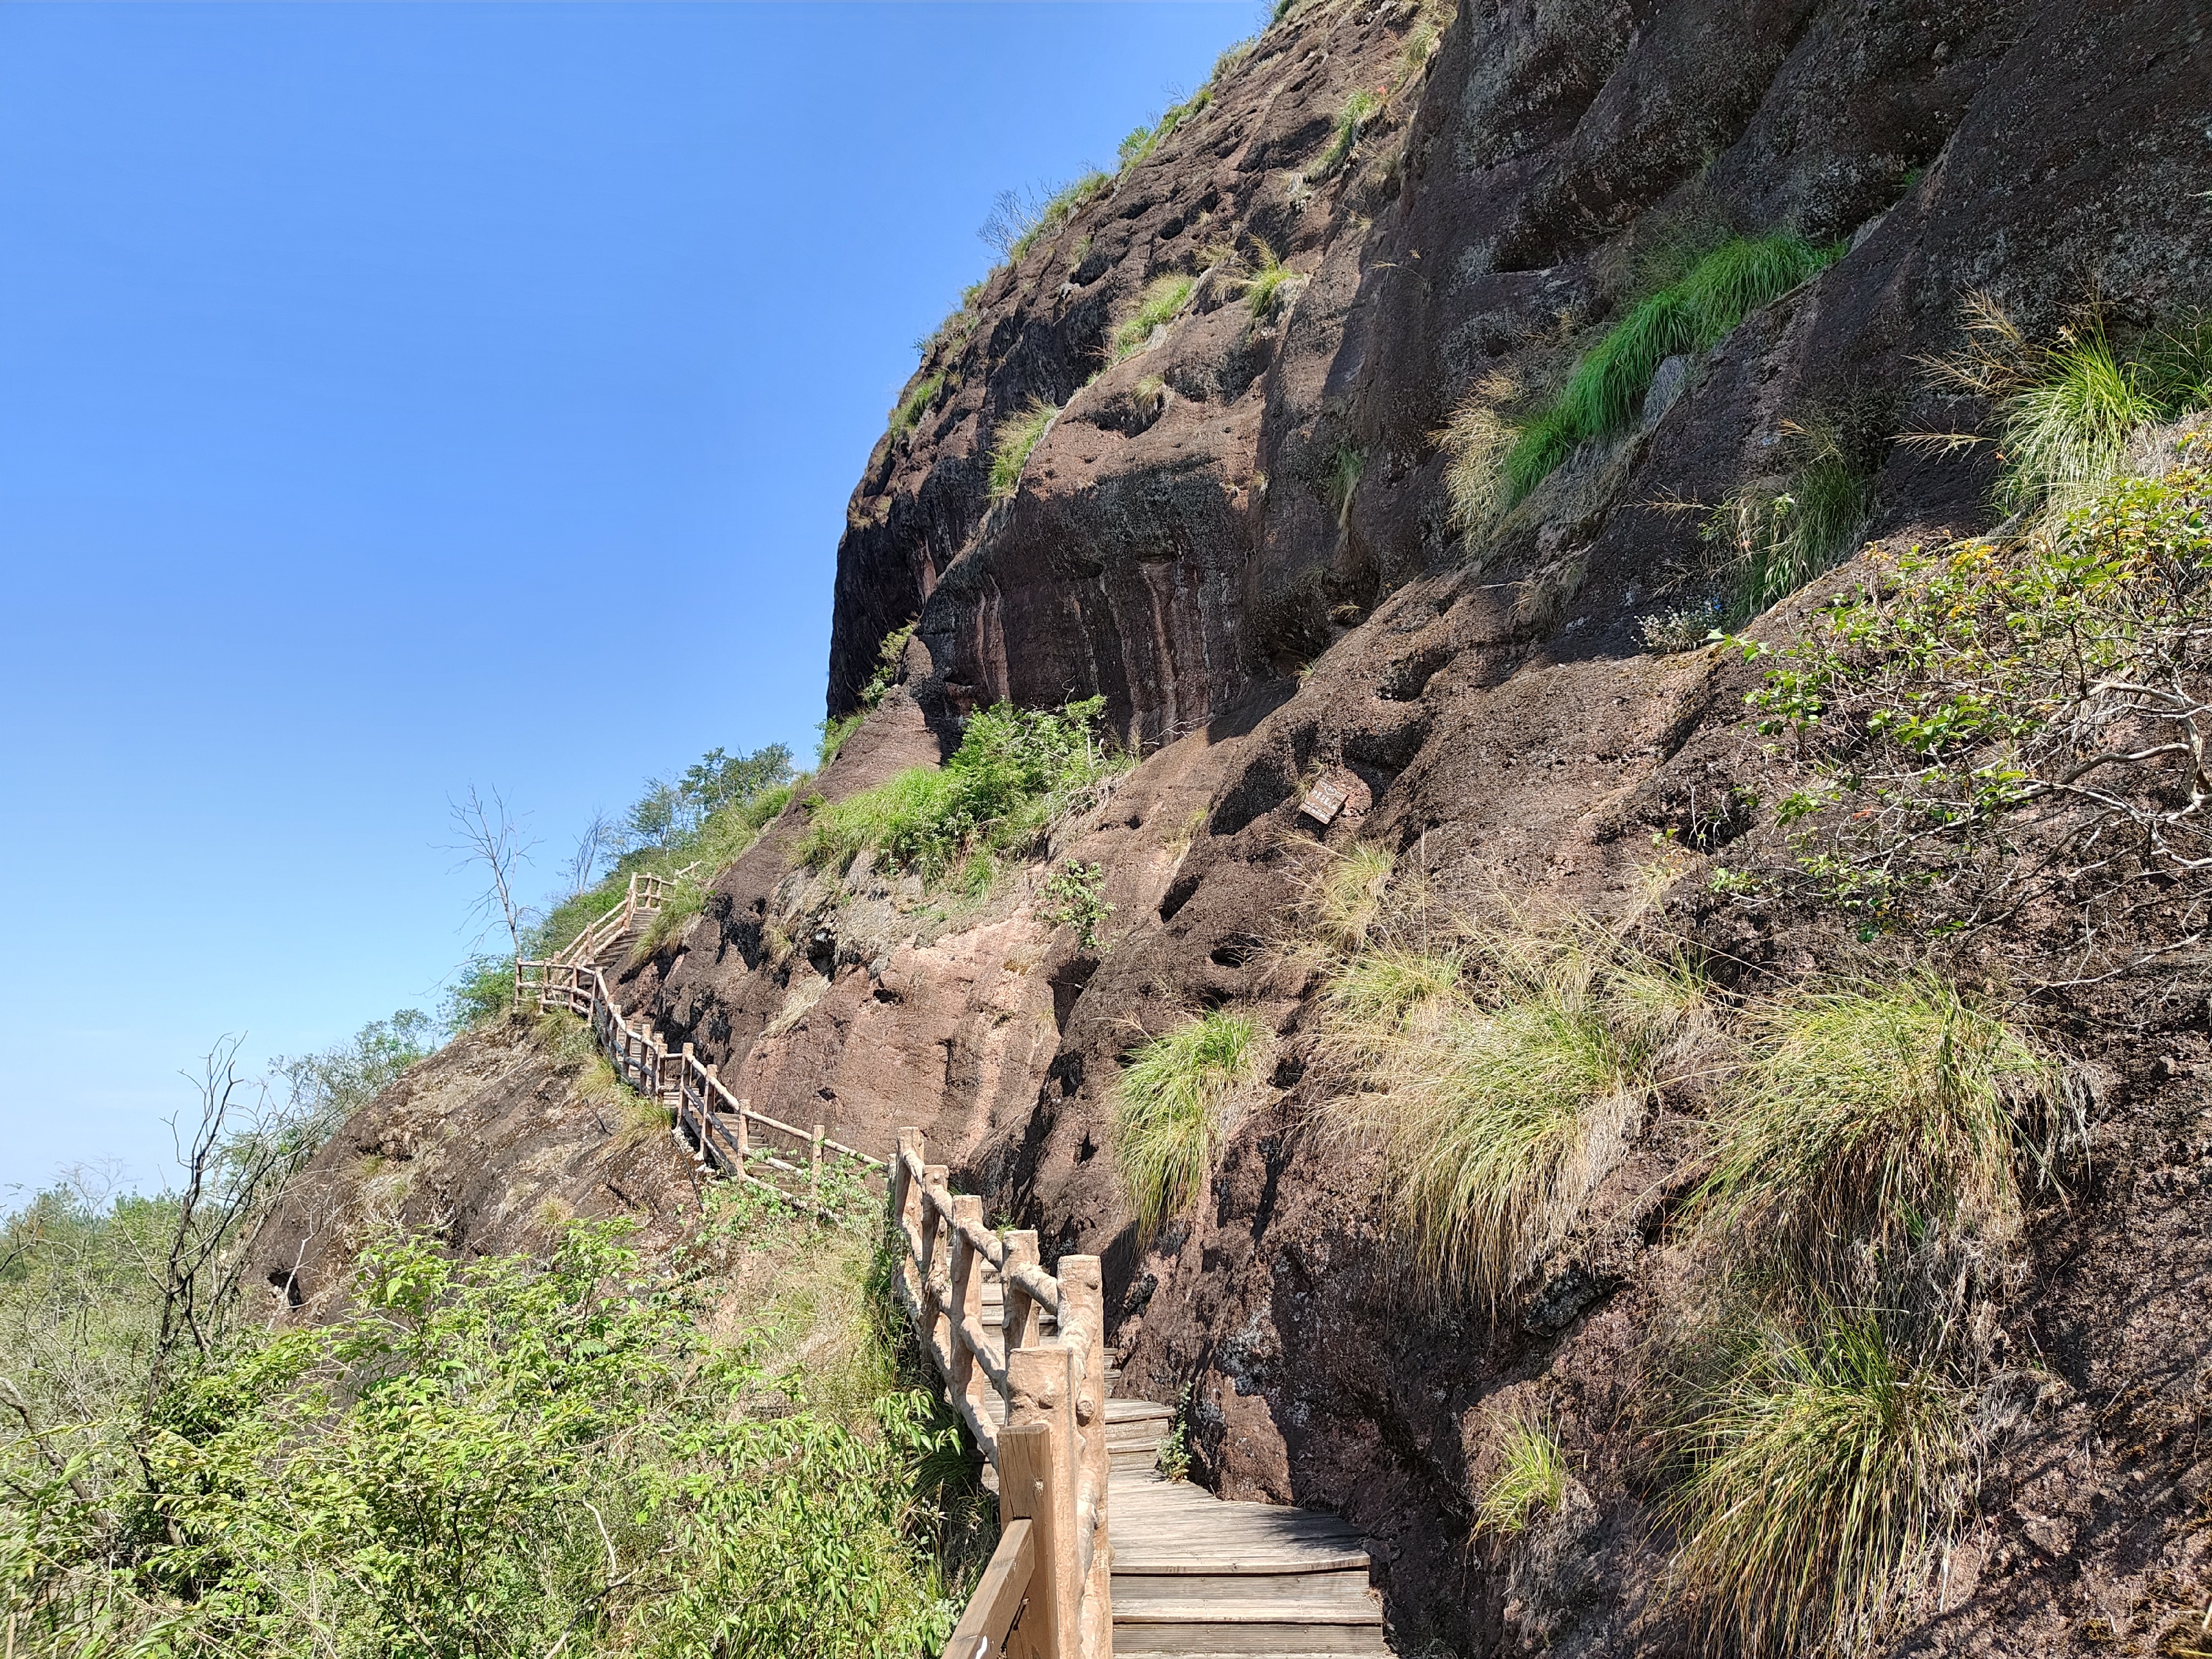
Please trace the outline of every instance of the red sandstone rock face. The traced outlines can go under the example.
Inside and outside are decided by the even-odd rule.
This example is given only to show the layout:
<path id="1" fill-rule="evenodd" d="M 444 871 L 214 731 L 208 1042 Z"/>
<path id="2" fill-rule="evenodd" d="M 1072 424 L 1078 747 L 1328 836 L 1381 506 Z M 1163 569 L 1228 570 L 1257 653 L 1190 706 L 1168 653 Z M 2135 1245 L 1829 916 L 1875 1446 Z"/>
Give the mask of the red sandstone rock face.
<path id="1" fill-rule="evenodd" d="M 1342 172 L 1310 179 L 1348 92 L 1392 80 L 1413 8 L 1302 5 L 1222 81 L 1212 106 L 981 294 L 971 331 L 923 363 L 956 382 L 913 434 L 881 442 L 854 498 L 840 559 L 830 707 L 851 708 L 886 631 L 920 613 L 906 678 L 817 782 L 831 799 L 939 757 L 965 707 L 1102 694 L 1146 758 L 1049 851 L 1104 865 L 1112 912 L 1096 953 L 1037 919 L 1043 859 L 969 909 L 865 867 L 838 884 L 790 867 L 801 807 L 718 879 L 708 911 L 621 993 L 718 1063 L 762 1109 L 875 1149 L 915 1123 L 993 1213 L 1038 1227 L 1054 1251 L 1101 1253 L 1128 1387 L 1170 1401 L 1188 1385 L 1200 1471 L 1223 1491 L 1340 1509 L 1377 1539 L 1398 1630 L 1480 1653 L 1690 1654 L 1660 1586 L 1668 1549 L 1641 1419 L 1643 1353 L 1692 1277 L 1667 1227 L 1694 1174 L 1695 1094 L 1663 1100 L 1522 1310 L 1421 1307 L 1377 1222 L 1373 1171 L 1313 1133 L 1301 975 L 1273 950 L 1320 854 L 1297 799 L 1322 768 L 1350 769 L 1373 805 L 1325 832 L 1387 845 L 1454 902 L 1505 893 L 1611 911 L 1634 893 L 1655 833 L 1712 846 L 1743 828 L 1713 804 L 1771 794 L 1765 757 L 1736 719 L 1751 672 L 1730 658 L 1644 653 L 1634 621 L 1695 522 L 1650 503 L 1717 498 L 1759 472 L 1782 422 L 1823 407 L 1875 405 L 1887 430 L 1951 429 L 1980 418 L 1929 393 L 1915 359 L 1952 345 L 1963 291 L 1988 286 L 2032 328 L 2057 318 L 2090 277 L 2135 321 L 2212 301 L 2212 33 L 2184 4 L 1510 0 L 1464 8 L 1427 70 L 1399 86 Z M 2202 1301 L 2212 1269 L 2197 1067 L 2212 1062 L 2201 1000 L 2136 987 L 2069 1005 L 2075 1050 L 2105 1069 L 2094 1179 L 2036 1213 L 2006 1340 L 2051 1382 L 1996 1463 L 1941 1604 L 1915 1610 L 1899 1652 L 2102 1653 L 2107 1632 L 2147 1652 L 2163 1617 L 2203 1587 Z M 1560 310 L 1603 315 L 1641 248 L 1687 220 L 1852 240 L 1838 264 L 1673 373 L 1644 427 L 1563 468 L 1476 549 L 1448 522 L 1436 428 L 1484 374 L 1557 374 Z M 1276 1035 L 1267 1086 L 1243 1108 L 1200 1211 L 1139 1255 L 1112 1170 L 1109 1102 L 1122 1059 L 1146 1035 L 1224 1002 L 1251 1009 Z M 1469 1536 L 1494 1412 L 1530 1398 L 1557 1415 L 1577 1465 L 1572 1501 L 1518 1544 Z M 1272 320 L 1206 290 L 1151 348 L 1114 366 L 1105 343 L 1148 282 L 1217 240 L 1279 251 L 1305 281 Z M 1872 534 L 1900 536 L 1984 522 L 1986 471 L 1893 450 L 1878 477 Z M 1814 919 L 1714 907 L 1680 918 L 1756 983 L 1781 982 L 1850 945 Z M 1036 395 L 1065 404 L 1006 503 L 984 498 L 994 429 Z M 1769 613 L 1754 631 L 1784 639 L 1817 591 Z M 1346 454 L 1360 462 L 1349 503 L 1332 484 Z"/>

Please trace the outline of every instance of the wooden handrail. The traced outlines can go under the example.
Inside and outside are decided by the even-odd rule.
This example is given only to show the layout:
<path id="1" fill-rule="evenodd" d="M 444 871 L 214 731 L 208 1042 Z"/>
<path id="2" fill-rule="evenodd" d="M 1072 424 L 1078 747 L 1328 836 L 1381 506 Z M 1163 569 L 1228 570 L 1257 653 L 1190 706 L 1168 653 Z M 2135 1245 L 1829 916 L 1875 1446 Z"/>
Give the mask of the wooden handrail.
<path id="1" fill-rule="evenodd" d="M 929 1164 L 922 1132 L 902 1128 L 890 1170 L 891 1219 L 903 1245 L 896 1288 L 924 1352 L 945 1384 L 946 1397 L 999 1471 L 1003 1543 L 1017 1520 L 1034 1521 L 1034 1564 L 1026 1575 L 994 1556 L 943 1659 L 992 1659 L 1006 1638 L 997 1620 L 1016 1606 L 1025 1650 L 1043 1659 L 1110 1659 L 1111 1629 L 1103 1300 L 1097 1256 L 1063 1256 L 1056 1275 L 1043 1270 L 1034 1231 L 999 1232 L 983 1225 L 981 1199 L 951 1192 L 945 1166 Z M 987 1269 L 995 1269 L 1003 1299 L 999 1342 L 981 1319 L 981 1297 Z M 1003 1411 L 988 1409 L 994 1392 Z"/>

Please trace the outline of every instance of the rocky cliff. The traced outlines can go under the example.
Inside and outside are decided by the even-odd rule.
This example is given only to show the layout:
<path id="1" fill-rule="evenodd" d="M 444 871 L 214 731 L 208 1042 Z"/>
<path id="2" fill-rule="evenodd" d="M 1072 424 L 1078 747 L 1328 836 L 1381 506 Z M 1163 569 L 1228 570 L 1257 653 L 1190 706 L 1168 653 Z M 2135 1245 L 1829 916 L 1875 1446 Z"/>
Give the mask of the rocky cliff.
<path id="1" fill-rule="evenodd" d="M 1705 507 L 1779 485 L 1792 442 L 1817 427 L 1863 457 L 1856 559 L 1748 626 L 1778 644 L 1874 556 L 1990 524 L 1990 450 L 1896 444 L 1896 434 L 1988 429 L 1990 410 L 1926 372 L 1960 344 L 1961 302 L 1984 293 L 2027 331 L 2053 331 L 2094 295 L 2114 329 L 2145 328 L 2212 300 L 2212 15 L 2191 3 L 1774 0 L 1463 0 L 1461 8 L 1297 0 L 1119 173 L 1071 197 L 938 332 L 852 498 L 839 560 L 828 708 L 866 717 L 815 787 L 831 801 L 951 752 L 963 714 L 1001 698 L 1035 707 L 1096 695 L 1141 763 L 1049 848 L 1104 871 L 1103 949 L 1042 919 L 1042 859 L 980 898 L 950 898 L 866 857 L 837 876 L 793 866 L 803 804 L 720 878 L 698 922 L 628 976 L 623 995 L 708 1054 L 757 1105 L 870 1146 L 915 1123 L 996 1214 L 1105 1258 L 1124 1376 L 1159 1400 L 1189 1388 L 1198 1472 L 1223 1492 L 1340 1510 L 1378 1540 L 1397 1638 L 1475 1653 L 1706 1651 L 1669 1577 L 1674 1544 L 1645 1402 L 1653 1348 L 1695 1292 L 1698 1242 L 1674 1226 L 1697 1178 L 1698 1085 L 1665 1091 L 1528 1296 L 1510 1309 L 1411 1296 L 1370 1156 L 1320 1131 L 1314 978 L 1282 942 L 1322 862 L 1354 840 L 1389 848 L 1440 915 L 1498 901 L 1620 917 L 1642 902 L 1655 856 L 1671 862 L 1670 922 L 1743 988 L 1784 986 L 1867 945 L 1835 914 L 1713 893 L 1709 861 L 1772 827 L 1774 752 L 1742 723 L 1760 669 L 1735 653 L 1651 648 L 1654 611 L 1698 602 Z M 1957 1543 L 1885 1640 L 1894 1652 L 2190 1653 L 2207 1595 L 2203 1452 L 2212 1203 L 2198 1073 L 2212 1058 L 2202 971 L 2169 957 L 2154 971 L 2050 994 L 2035 1012 L 2095 1097 L 2083 1163 L 2032 1202 L 1987 1350 L 2012 1380 Z M 1712 346 L 1670 354 L 1632 416 L 1516 496 L 1467 466 L 1490 410 L 1515 419 L 1687 250 L 1784 230 L 1821 253 L 1818 273 L 1755 307 Z M 1231 1005 L 1260 1019 L 1272 1054 L 1196 1213 L 1140 1249 L 1109 1154 L 1112 1088 L 1134 1043 L 1196 1011 Z M 1518 1540 L 1475 1529 L 1499 1411 L 1538 1403 L 1570 1454 L 1569 1498 Z M 1319 832 L 1297 803 L 1322 769 L 1356 779 L 1370 805 Z M 897 686 L 864 699 L 882 641 L 913 620 Z M 1007 432 L 1050 409 L 1043 435 L 993 484 Z M 2036 940 L 2009 937 L 1998 955 L 2032 979 Z"/>

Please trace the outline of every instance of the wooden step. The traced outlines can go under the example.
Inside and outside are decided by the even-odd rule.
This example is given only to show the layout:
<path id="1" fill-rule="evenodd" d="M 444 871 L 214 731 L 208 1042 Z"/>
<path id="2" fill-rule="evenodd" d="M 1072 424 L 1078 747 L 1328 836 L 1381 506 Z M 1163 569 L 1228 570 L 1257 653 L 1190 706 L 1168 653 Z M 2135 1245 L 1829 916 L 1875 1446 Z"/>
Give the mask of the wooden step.
<path id="1" fill-rule="evenodd" d="M 1113 1652 L 1116 1659 L 1219 1659 L 1225 1656 L 1268 1656 L 1270 1659 L 1341 1659 L 1346 1656 L 1376 1656 L 1379 1659 L 1389 1654 L 1381 1625 L 1328 1625 L 1297 1622 L 1202 1622 L 1188 1624 L 1125 1625 L 1117 1620 L 1114 1627 Z"/>
<path id="2" fill-rule="evenodd" d="M 1226 1573 L 1205 1575 L 1115 1572 L 1113 1582 L 1113 1605 L 1116 1620 L 1136 1623 L 1187 1622 L 1216 1616 L 1211 1612 L 1193 1613 L 1192 1609 L 1224 1608 L 1219 1617 L 1229 1622 L 1279 1621 L 1290 1618 L 1322 1623 L 1364 1624 L 1382 1622 L 1381 1601 L 1369 1583 L 1369 1571 L 1364 1569 L 1311 1573 L 1285 1572 Z M 1252 1613 L 1254 1607 L 1274 1610 L 1261 1615 Z"/>

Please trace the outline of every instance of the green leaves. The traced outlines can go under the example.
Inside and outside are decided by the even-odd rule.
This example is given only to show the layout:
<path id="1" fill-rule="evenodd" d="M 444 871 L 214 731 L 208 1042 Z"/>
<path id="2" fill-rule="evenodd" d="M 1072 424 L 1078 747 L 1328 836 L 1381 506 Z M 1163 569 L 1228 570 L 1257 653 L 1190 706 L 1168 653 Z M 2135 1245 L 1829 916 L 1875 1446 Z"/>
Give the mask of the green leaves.
<path id="1" fill-rule="evenodd" d="M 696 1292 L 643 1271 L 623 1222 L 574 1224 L 549 1263 L 508 1256 L 457 1262 L 426 1240 L 391 1240 L 366 1255 L 351 1310 L 329 1327 L 255 1335 L 172 1388 L 133 1453 L 134 1423 L 93 1422 L 64 1431 L 69 1460 L 56 1470 L 24 1441 L 0 1442 L 0 1607 L 33 1650 L 465 1659 L 564 1654 L 914 1656 L 941 1641 L 956 1614 L 937 1560 L 947 1430 L 926 1397 L 893 1391 L 847 1419 L 791 1407 L 798 1386 L 773 1390 L 746 1348 L 708 1345 L 696 1328 Z"/>

